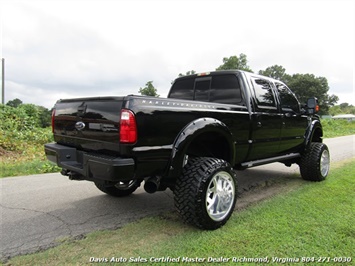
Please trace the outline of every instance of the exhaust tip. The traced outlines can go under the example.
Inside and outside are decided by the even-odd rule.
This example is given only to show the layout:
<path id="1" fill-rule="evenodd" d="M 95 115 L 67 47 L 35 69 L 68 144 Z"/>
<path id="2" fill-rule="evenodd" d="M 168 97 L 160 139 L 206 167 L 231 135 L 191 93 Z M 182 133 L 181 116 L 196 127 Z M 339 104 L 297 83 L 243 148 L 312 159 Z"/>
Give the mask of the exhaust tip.
<path id="1" fill-rule="evenodd" d="M 156 185 L 154 182 L 146 182 L 144 186 L 145 191 L 150 194 L 151 194 L 155 193 L 158 189 L 157 183 Z"/>
<path id="2" fill-rule="evenodd" d="M 148 193 L 152 194 L 159 190 L 160 182 L 160 178 L 156 177 L 152 177 L 145 181 L 144 188 L 144 190 Z"/>

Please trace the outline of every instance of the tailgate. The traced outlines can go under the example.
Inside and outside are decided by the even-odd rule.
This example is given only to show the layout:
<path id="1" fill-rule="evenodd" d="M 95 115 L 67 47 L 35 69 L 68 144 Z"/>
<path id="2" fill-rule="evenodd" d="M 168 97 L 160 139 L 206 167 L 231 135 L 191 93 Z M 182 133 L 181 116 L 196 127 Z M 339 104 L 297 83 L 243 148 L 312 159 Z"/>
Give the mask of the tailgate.
<path id="1" fill-rule="evenodd" d="M 83 150 L 104 152 L 109 154 L 114 151 L 117 152 L 119 148 L 119 132 L 120 112 L 123 103 L 124 97 L 96 97 L 94 98 L 83 98 L 77 99 L 61 100 L 56 103 L 54 116 L 53 127 L 54 138 L 56 142 Z"/>

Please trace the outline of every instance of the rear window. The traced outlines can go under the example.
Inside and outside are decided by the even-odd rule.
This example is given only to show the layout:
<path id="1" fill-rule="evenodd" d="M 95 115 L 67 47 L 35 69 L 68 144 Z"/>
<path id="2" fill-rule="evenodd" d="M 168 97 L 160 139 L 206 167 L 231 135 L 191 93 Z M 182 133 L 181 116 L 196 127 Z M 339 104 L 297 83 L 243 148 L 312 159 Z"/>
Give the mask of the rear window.
<path id="1" fill-rule="evenodd" d="M 239 105 L 243 103 L 243 100 L 241 90 L 240 83 L 236 75 L 229 74 L 227 75 L 218 75 L 210 77 L 196 77 L 188 79 L 184 79 L 176 81 L 172 87 L 170 93 L 169 98 L 173 98 L 191 100 L 211 102 L 226 104 L 232 104 Z"/>
<path id="2" fill-rule="evenodd" d="M 197 101 L 203 101 L 208 102 L 209 100 L 210 91 L 211 83 L 211 78 L 209 77 L 207 78 L 197 78 L 195 81 L 195 85 L 194 89 L 195 95 L 193 99 Z"/>
<path id="3" fill-rule="evenodd" d="M 179 82 L 175 82 L 171 90 L 169 98 L 174 98 L 188 100 L 193 100 L 194 94 L 194 89 L 193 91 L 194 85 L 194 79 L 185 79 L 181 80 L 177 81 Z"/>

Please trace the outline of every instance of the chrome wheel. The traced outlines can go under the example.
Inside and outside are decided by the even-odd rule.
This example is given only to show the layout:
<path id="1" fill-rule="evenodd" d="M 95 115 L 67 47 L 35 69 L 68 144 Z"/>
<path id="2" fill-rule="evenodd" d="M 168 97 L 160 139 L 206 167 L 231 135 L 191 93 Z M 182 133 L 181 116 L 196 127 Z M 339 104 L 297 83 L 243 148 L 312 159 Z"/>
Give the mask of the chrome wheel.
<path id="1" fill-rule="evenodd" d="M 329 151 L 324 149 L 321 155 L 320 162 L 320 167 L 321 175 L 323 176 L 327 176 L 329 171 L 330 165 L 330 160 Z"/>
<path id="2" fill-rule="evenodd" d="M 323 143 L 314 142 L 310 144 L 310 145 L 302 155 L 299 163 L 301 175 L 303 179 L 311 181 L 321 181 L 325 180 L 330 170 L 330 153 L 327 145 Z"/>
<path id="3" fill-rule="evenodd" d="M 174 199 L 177 210 L 183 219 L 187 222 L 203 229 L 212 230 L 219 228 L 225 224 L 233 213 L 237 198 L 237 186 L 236 173 L 228 162 L 218 158 L 200 157 L 190 158 L 183 170 L 182 174 L 177 180 L 174 189 Z"/>
<path id="4" fill-rule="evenodd" d="M 224 219 L 230 212 L 234 204 L 235 191 L 235 187 L 232 176 L 226 172 L 222 171 L 215 174 L 212 178 L 208 186 L 206 196 L 206 209 L 209 217 L 215 221 L 220 221 Z"/>

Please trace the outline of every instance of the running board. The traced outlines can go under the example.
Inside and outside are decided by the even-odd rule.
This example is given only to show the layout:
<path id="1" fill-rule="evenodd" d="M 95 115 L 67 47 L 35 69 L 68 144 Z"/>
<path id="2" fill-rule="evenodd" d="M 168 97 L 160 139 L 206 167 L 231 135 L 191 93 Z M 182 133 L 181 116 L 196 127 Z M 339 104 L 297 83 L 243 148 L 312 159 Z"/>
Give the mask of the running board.
<path id="1" fill-rule="evenodd" d="M 264 159 L 247 162 L 241 164 L 242 167 L 251 167 L 258 166 L 262 165 L 276 162 L 280 162 L 301 157 L 300 153 L 291 153 L 293 154 L 289 154 L 281 156 L 280 156 Z"/>

